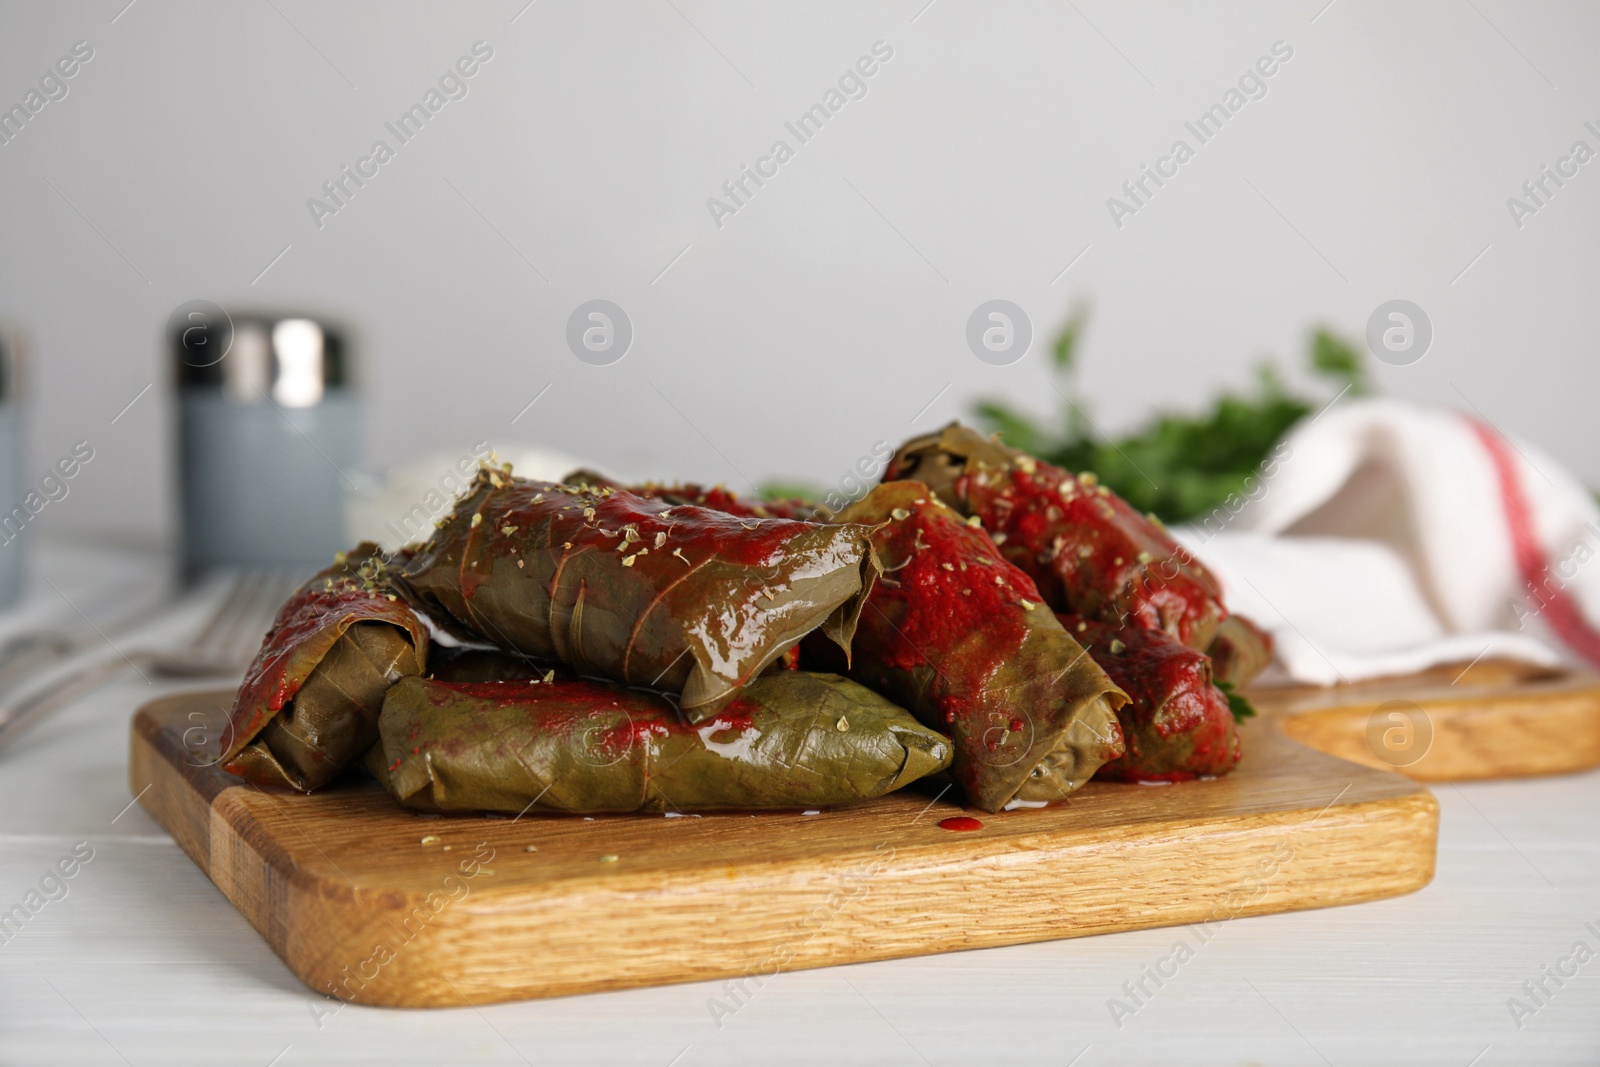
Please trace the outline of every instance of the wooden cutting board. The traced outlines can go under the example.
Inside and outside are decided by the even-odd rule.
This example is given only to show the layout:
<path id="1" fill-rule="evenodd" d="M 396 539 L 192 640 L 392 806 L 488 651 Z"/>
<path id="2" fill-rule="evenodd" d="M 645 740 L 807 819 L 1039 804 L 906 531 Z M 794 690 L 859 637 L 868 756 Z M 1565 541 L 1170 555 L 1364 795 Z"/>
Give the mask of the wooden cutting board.
<path id="1" fill-rule="evenodd" d="M 1420 781 L 1446 781 L 1568 773 L 1600 767 L 1600 676 L 1588 671 L 1503 662 L 1438 667 L 1415 675 L 1335 686 L 1253 689 L 1248 695 L 1263 715 L 1273 716 L 1282 732 L 1318 750 L 1373 767 L 1396 770 Z"/>
<path id="2" fill-rule="evenodd" d="M 1063 805 L 988 815 L 916 791 L 817 814 L 488 818 L 418 816 L 402 809 L 370 781 L 303 796 L 248 787 L 213 765 L 230 691 L 175 696 L 142 707 L 132 723 L 130 789 L 309 987 L 353 1002 L 400 1006 L 450 1006 L 728 977 L 747 995 L 779 971 L 1186 923 L 1202 942 L 1227 918 L 1367 901 L 1417 890 L 1433 877 L 1438 811 L 1433 795 L 1407 778 L 1324 755 L 1285 737 L 1267 720 L 1245 725 L 1243 763 L 1225 779 L 1161 787 L 1092 783 Z M 941 828 L 942 819 L 976 814 L 983 828 L 964 833 Z"/>

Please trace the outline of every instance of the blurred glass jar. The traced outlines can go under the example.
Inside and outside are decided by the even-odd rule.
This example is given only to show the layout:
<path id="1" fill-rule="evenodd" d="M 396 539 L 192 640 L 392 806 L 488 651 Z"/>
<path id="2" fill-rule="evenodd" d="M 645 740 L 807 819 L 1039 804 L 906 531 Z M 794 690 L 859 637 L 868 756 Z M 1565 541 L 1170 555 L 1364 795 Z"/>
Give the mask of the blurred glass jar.
<path id="1" fill-rule="evenodd" d="M 24 589 L 26 541 L 23 530 L 32 518 L 25 505 L 25 434 L 24 383 L 30 356 L 28 336 L 14 324 L 0 321 L 0 607 L 19 601 Z"/>
<path id="2" fill-rule="evenodd" d="M 344 547 L 343 498 L 359 456 L 359 406 L 351 378 L 346 336 L 340 328 L 305 316 L 231 315 L 214 305 L 184 305 L 169 324 L 169 339 L 178 372 L 178 450 L 181 565 L 189 578 L 214 568 L 323 565 Z"/>

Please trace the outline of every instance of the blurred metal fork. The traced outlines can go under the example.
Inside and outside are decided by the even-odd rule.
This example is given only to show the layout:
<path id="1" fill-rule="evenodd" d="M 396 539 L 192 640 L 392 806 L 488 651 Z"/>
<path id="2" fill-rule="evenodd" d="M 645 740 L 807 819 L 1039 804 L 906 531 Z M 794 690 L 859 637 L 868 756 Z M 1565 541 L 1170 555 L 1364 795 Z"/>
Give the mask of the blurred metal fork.
<path id="1" fill-rule="evenodd" d="M 303 579 L 276 571 L 250 571 L 239 574 L 210 616 L 197 628 L 190 640 L 177 648 L 135 650 L 125 653 L 113 647 L 116 655 L 90 661 L 62 674 L 50 676 L 21 697 L 0 702 L 0 749 L 29 727 L 68 704 L 96 690 L 130 667 L 142 675 L 145 666 L 160 677 L 190 678 L 242 674 L 281 604 Z"/>
<path id="2" fill-rule="evenodd" d="M 252 658 L 278 610 L 293 590 L 303 582 L 303 575 L 271 571 L 251 571 L 240 574 L 213 613 L 197 630 L 188 643 L 174 650 L 146 652 L 151 667 L 158 674 L 170 677 L 198 677 L 242 673 Z"/>
<path id="3" fill-rule="evenodd" d="M 125 633 L 147 622 L 154 613 L 163 611 L 180 597 L 178 593 L 163 587 L 152 597 L 148 596 L 148 582 L 141 580 L 113 587 L 109 598 L 117 608 L 101 632 L 88 624 L 81 626 L 60 621 L 16 634 L 0 644 L 0 696 L 12 692 L 53 665 L 58 664 L 94 647 L 104 636 Z"/>

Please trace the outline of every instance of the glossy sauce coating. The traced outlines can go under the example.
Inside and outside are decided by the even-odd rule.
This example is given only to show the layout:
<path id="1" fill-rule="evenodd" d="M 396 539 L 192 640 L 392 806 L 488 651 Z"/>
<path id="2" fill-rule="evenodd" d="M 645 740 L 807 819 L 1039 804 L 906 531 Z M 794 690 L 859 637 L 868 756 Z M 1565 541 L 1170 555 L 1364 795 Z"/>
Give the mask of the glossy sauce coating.
<path id="1" fill-rule="evenodd" d="M 1052 617 L 1029 576 L 1005 560 L 989 537 L 915 481 L 885 483 L 842 513 L 843 519 L 873 524 L 872 539 L 884 572 L 870 595 L 857 632 L 850 675 L 905 706 L 926 725 L 951 735 L 956 744 L 952 775 L 974 805 L 994 811 L 1014 797 L 1021 784 L 1063 737 L 1085 704 L 1116 689 Z M 1102 711 L 1104 722 L 1084 728 L 1081 744 L 1095 767 L 1122 751 L 1114 715 Z"/>
<path id="2" fill-rule="evenodd" d="M 999 543 L 1008 558 L 1032 576 L 1052 607 L 1107 621 L 1165 630 L 1184 642 L 1204 646 L 1225 614 L 1215 578 L 1155 523 L 1087 475 L 1077 477 L 1057 467 L 1020 455 L 1006 470 L 971 464 L 955 489 Z"/>

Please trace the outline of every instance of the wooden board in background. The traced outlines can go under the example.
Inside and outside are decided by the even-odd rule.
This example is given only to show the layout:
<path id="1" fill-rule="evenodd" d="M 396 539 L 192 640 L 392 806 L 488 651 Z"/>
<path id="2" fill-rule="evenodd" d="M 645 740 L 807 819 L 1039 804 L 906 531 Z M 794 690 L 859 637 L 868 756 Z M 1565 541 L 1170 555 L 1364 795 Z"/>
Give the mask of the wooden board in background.
<path id="1" fill-rule="evenodd" d="M 1369 766 L 1394 770 L 1421 781 L 1448 781 L 1568 773 L 1600 767 L 1600 676 L 1588 671 L 1544 668 L 1505 661 L 1439 667 L 1416 675 L 1327 687 L 1260 688 L 1249 691 L 1250 699 L 1289 736 L 1320 751 Z"/>
<path id="2" fill-rule="evenodd" d="M 1165 787 L 1092 783 L 1066 804 L 981 817 L 982 830 L 960 833 L 938 827 L 960 807 L 913 791 L 812 816 L 793 813 L 600 817 L 421 817 L 403 810 L 373 784 L 346 785 L 308 796 L 263 792 L 210 765 L 231 692 L 169 697 L 141 708 L 133 722 L 129 780 L 133 792 L 308 987 L 363 1003 L 403 1006 L 449 1006 L 748 975 L 1352 903 L 1403 894 L 1424 886 L 1433 875 L 1439 809 L 1429 791 L 1403 777 L 1329 757 L 1283 737 L 1266 720 L 1246 724 L 1243 763 L 1227 778 Z"/>

